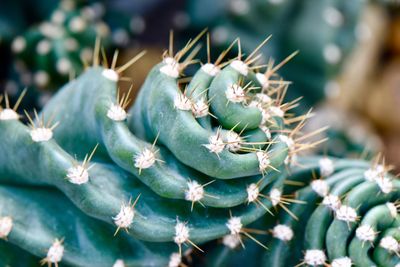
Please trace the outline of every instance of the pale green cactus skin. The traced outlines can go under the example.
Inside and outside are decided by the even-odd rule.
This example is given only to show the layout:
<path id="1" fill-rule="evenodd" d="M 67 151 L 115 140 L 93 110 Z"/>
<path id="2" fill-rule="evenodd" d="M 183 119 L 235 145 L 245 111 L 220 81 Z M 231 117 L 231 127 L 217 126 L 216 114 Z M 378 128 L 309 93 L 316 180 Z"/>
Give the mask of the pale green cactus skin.
<path id="1" fill-rule="evenodd" d="M 261 129 L 261 111 L 241 103 L 229 103 L 229 119 L 224 119 L 223 107 L 228 99 L 224 93 L 227 86 L 244 78 L 259 87 L 258 82 L 252 72 L 246 77 L 230 66 L 223 68 L 216 76 L 210 75 L 201 68 L 190 87 L 194 98 L 200 98 L 202 90 L 211 87 L 207 97 L 211 103 L 210 109 L 221 109 L 220 113 L 216 112 L 217 119 L 212 119 L 209 114 L 199 119 L 195 118 L 192 113 L 174 108 L 174 98 L 180 91 L 177 78 L 170 77 L 160 70 L 168 64 L 164 61 L 154 67 L 141 90 L 140 99 L 129 113 L 125 113 L 117 93 L 118 68 L 114 70 L 95 65 L 67 84 L 51 99 L 30 127 L 20 122 L 18 116 L 6 117 L 11 108 L 1 109 L 0 134 L 2 156 L 0 162 L 0 183 L 28 187 L 15 195 L 21 196 L 14 214 L 11 209 L 2 209 L 0 215 L 14 218 L 17 227 L 22 215 L 17 212 L 28 199 L 40 199 L 33 204 L 41 206 L 41 202 L 65 202 L 86 220 L 117 232 L 114 243 L 121 238 L 135 242 L 132 246 L 152 246 L 151 255 L 143 254 L 143 258 L 154 258 L 155 263 L 150 265 L 158 266 L 158 262 L 168 261 L 170 254 L 181 251 L 183 244 L 196 247 L 207 241 L 218 239 L 232 232 L 228 222 L 233 217 L 240 221 L 239 230 L 263 216 L 274 205 L 269 197 L 259 198 L 258 203 L 250 203 L 247 189 L 250 184 L 256 185 L 258 194 L 269 195 L 272 189 L 283 191 L 287 174 L 285 162 L 289 155 L 288 144 L 278 137 L 284 127 L 284 118 L 274 117 L 263 125 L 276 132 L 269 136 Z M 93 255 L 69 254 L 74 240 L 69 233 L 57 232 L 57 228 L 46 228 L 44 220 L 41 228 L 48 238 L 26 247 L 13 228 L 7 239 L 38 257 L 43 257 L 52 238 L 64 237 L 65 251 L 62 263 L 80 266 L 86 260 L 105 250 L 102 244 L 92 239 Z M 240 144 L 245 150 L 238 152 L 229 151 L 225 142 L 223 150 L 213 154 L 208 147 L 211 138 L 219 130 L 223 138 L 231 132 L 235 131 L 246 136 Z M 140 266 L 144 261 L 137 255 L 118 255 L 111 250 L 97 259 L 108 263 L 121 257 L 127 266 Z M 133 215 L 129 222 L 124 224 L 117 220 L 124 207 L 130 208 Z M 142 165 L 138 159 L 147 149 L 154 158 L 149 166 Z M 190 186 L 194 181 L 202 189 L 198 198 L 191 196 Z M 64 194 L 54 193 L 49 189 L 42 189 L 50 195 L 47 201 L 45 194 L 35 194 L 43 187 L 55 187 Z M 240 114 L 250 114 L 248 127 L 238 122 Z M 61 210 L 62 216 L 54 216 L 61 225 L 70 215 Z M 262 165 L 257 153 L 263 153 L 268 161 Z M 44 213 L 35 206 L 23 212 Z M 156 118 L 159 112 L 170 121 L 163 121 Z M 262 93 L 260 88 L 247 96 L 254 99 L 256 93 Z M 217 130 L 215 124 L 218 119 L 224 129 Z M 140 105 L 143 110 L 141 115 L 134 113 Z M 123 118 L 116 116 L 113 107 L 121 108 L 117 113 Z M 184 231 L 178 232 L 178 224 L 184 225 Z M 19 155 L 18 163 L 9 155 Z M 176 125 L 168 129 L 167 124 L 173 121 Z M 52 127 L 51 121 L 61 123 L 56 127 Z M 8 189 L 13 195 L 15 190 L 4 187 L 5 193 Z M 237 129 L 231 129 L 232 122 L 237 124 Z M 150 110 L 147 105 L 153 105 L 157 109 Z M 96 152 L 87 158 L 95 146 Z M 135 136 L 136 131 L 147 135 Z M 164 86 L 164 90 L 157 90 L 160 84 Z M 211 101 L 221 97 L 223 102 Z M 183 242 L 176 238 L 183 234 Z M 0 199 L 0 203 L 5 206 L 7 202 Z M 99 239 L 104 235 L 98 230 Z M 145 96 L 149 102 L 141 101 Z M 22 229 L 21 234 L 29 229 Z M 41 218 L 51 215 L 43 214 Z M 186 146 L 186 151 L 180 151 Z M 79 167 L 79 171 L 72 172 Z"/>
<path id="2" fill-rule="evenodd" d="M 190 253 L 191 249 L 201 249 L 205 242 L 221 239 L 231 247 L 218 246 L 209 252 L 206 264 L 213 266 L 228 266 L 233 259 L 240 263 L 243 257 L 232 257 L 232 248 L 260 233 L 268 233 L 255 242 L 259 247 L 250 246 L 248 257 L 249 266 L 261 258 L 265 266 L 294 266 L 303 260 L 305 264 L 318 266 L 347 256 L 356 266 L 397 262 L 392 252 L 383 246 L 371 253 L 372 243 L 361 244 L 355 235 L 365 235 L 359 224 L 368 225 L 378 234 L 398 238 L 399 217 L 395 203 L 399 198 L 400 183 L 378 165 L 359 160 L 296 156 L 297 151 L 314 145 L 298 136 L 304 119 L 291 117 L 277 96 L 269 91 L 278 90 L 260 83 L 259 75 L 242 61 L 235 61 L 213 73 L 203 66 L 199 69 L 183 91 L 180 87 L 181 69 L 177 57 L 167 57 L 151 70 L 130 112 L 124 111 L 126 96 L 120 97 L 117 89 L 122 67 L 110 69 L 95 64 L 62 88 L 50 101 L 29 127 L 20 122 L 18 115 L 8 107 L 0 109 L 0 218 L 9 217 L 14 222 L 9 232 L 0 222 L 0 236 L 18 248 L 1 243 L 13 252 L 20 247 L 27 252 L 26 265 L 38 259 L 45 259 L 56 239 L 63 241 L 64 254 L 55 263 L 78 266 L 93 262 L 100 266 L 112 266 L 119 258 L 128 266 L 168 266 L 174 253 Z M 340 202 L 334 213 L 331 206 L 318 205 L 333 194 Z M 196 107 L 200 100 L 207 105 L 207 112 L 199 116 Z M 235 143 L 228 138 L 231 133 L 242 138 Z M 293 119 L 301 125 L 290 131 Z M 285 229 L 274 232 L 276 224 L 284 225 Z M 380 239 L 376 236 L 374 240 L 375 249 Z M 5 260 L 12 263 L 16 260 L 11 256 Z M 233 150 L 232 144 L 238 145 L 238 150 Z M 313 174 L 320 179 L 313 182 Z M 270 248 L 265 253 L 264 243 Z M 261 230 L 250 232 L 253 227 Z M 60 122 L 56 128 L 52 122 Z"/>
<path id="3" fill-rule="evenodd" d="M 6 241 L 14 244 L 31 253 L 40 259 L 44 259 L 48 250 L 56 239 L 63 239 L 64 253 L 62 263 L 74 266 L 86 266 L 91 263 L 100 266 L 112 266 L 118 259 L 122 259 L 127 266 L 156 266 L 167 265 L 169 260 L 169 254 L 175 250 L 175 246 L 171 244 L 146 243 L 130 238 L 124 233 L 114 237 L 114 229 L 106 224 L 90 218 L 76 208 L 66 197 L 51 189 L 45 188 L 3 186 L 0 188 L 1 194 L 1 213 L 13 218 L 13 227 Z M 30 263 L 37 267 L 39 263 L 34 258 L 26 256 L 14 261 L 22 266 L 23 262 Z M 16 254 L 11 254 L 6 257 L 12 257 Z"/>
<path id="4" fill-rule="evenodd" d="M 292 175 L 287 179 L 311 185 L 299 189 L 295 186 L 287 187 L 285 193 L 289 194 L 294 193 L 297 200 L 305 202 L 290 204 L 289 209 L 297 219 L 282 210 L 277 217 L 276 225 L 272 225 L 266 220 L 262 229 L 271 229 L 271 235 L 267 237 L 265 243 L 271 250 L 265 251 L 258 249 L 255 255 L 242 256 L 242 259 L 263 259 L 263 266 L 292 266 L 302 263 L 307 266 L 321 266 L 326 263 L 335 266 L 349 266 L 347 265 L 334 265 L 339 263 L 338 259 L 342 259 L 342 264 L 346 260 L 356 266 L 396 266 L 400 261 L 395 251 L 391 251 L 382 244 L 384 236 L 399 241 L 398 229 L 400 216 L 398 210 L 398 201 L 400 197 L 400 184 L 398 180 L 388 173 L 384 175 L 392 185 L 390 190 L 378 183 L 379 180 L 368 180 L 370 170 L 376 168 L 377 164 L 372 164 L 362 160 L 342 160 L 334 158 L 329 158 L 333 165 L 332 173 L 322 176 L 320 160 L 328 158 L 309 158 L 304 157 L 298 160 L 303 167 L 296 167 L 292 169 Z M 240 259 L 235 259 L 234 250 L 224 247 L 225 253 L 219 253 L 220 258 L 210 262 L 208 266 L 216 266 L 215 262 L 224 262 L 224 266 L 240 266 Z M 293 232 L 293 237 L 288 240 L 280 239 L 278 235 L 274 235 L 274 227 L 278 224 L 288 226 Z M 318 175 L 328 186 L 328 190 L 324 198 L 318 193 L 312 183 Z M 350 208 L 357 214 L 347 217 L 358 216 L 354 221 L 350 220 L 346 221 L 340 208 L 346 206 Z M 324 256 L 323 261 L 312 264 L 310 260 L 313 250 L 322 251 Z M 340 201 L 335 211 L 325 202 L 328 196 L 338 196 Z M 250 260 L 248 266 L 259 266 L 259 262 Z M 369 230 L 363 234 L 361 226 Z M 368 233 L 372 233 L 371 239 L 367 241 Z M 314 252 L 314 258 L 321 259 Z M 254 244 L 245 244 L 254 248 Z M 250 253 L 255 249 L 250 247 Z M 222 246 L 215 248 L 221 250 Z"/>

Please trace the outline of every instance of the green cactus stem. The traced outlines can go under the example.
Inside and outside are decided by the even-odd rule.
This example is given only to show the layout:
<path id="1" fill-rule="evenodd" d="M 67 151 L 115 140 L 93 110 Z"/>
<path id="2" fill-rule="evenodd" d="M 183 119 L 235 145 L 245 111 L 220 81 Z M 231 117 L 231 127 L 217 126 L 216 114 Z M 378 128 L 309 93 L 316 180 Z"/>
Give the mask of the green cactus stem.
<path id="1" fill-rule="evenodd" d="M 9 231 L 2 237 L 7 238 L 5 242 L 13 244 L 36 256 L 24 256 L 23 252 L 17 266 L 21 266 L 25 259 L 27 263 L 31 263 L 37 258 L 42 259 L 41 262 L 49 265 L 63 263 L 74 266 L 86 266 L 90 264 L 98 266 L 112 266 L 119 260 L 126 264 L 125 266 L 159 266 L 168 264 L 170 254 L 176 249 L 172 243 L 155 244 L 142 242 L 128 237 L 122 233 L 118 236 L 114 237 L 114 229 L 108 225 L 90 218 L 74 207 L 70 201 L 60 193 L 48 188 L 32 187 L 16 187 L 1 185 L 0 190 L 0 228 L 3 232 L 5 228 L 6 217 L 9 221 Z M 16 254 L 10 254 L 6 259 Z M 38 266 L 38 260 L 34 266 Z"/>

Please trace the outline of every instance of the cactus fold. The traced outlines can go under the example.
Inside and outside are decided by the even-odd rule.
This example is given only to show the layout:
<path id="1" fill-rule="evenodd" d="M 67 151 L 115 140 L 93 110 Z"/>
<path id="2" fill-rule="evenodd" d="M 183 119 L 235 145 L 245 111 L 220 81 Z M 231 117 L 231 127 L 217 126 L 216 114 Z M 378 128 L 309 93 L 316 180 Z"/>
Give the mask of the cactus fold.
<path id="1" fill-rule="evenodd" d="M 177 56 L 166 58 L 151 70 L 136 103 L 128 113 L 124 110 L 128 96 L 119 94 L 117 83 L 125 67 L 115 68 L 100 67 L 96 62 L 81 75 L 64 86 L 49 102 L 35 120 L 30 119 L 29 127 L 19 121 L 19 115 L 8 106 L 1 110 L 0 133 L 2 153 L 0 163 L 1 183 L 16 186 L 29 186 L 30 193 L 20 193 L 28 198 L 35 199 L 35 192 L 44 186 L 57 188 L 79 209 L 79 213 L 91 217 L 86 219 L 113 229 L 118 237 L 120 231 L 127 230 L 127 239 L 164 243 L 168 256 L 174 251 L 167 250 L 174 241 L 182 254 L 182 243 L 201 249 L 196 245 L 225 236 L 233 235 L 235 239 L 244 232 L 244 226 L 255 221 L 274 208 L 279 202 L 279 195 L 284 189 L 287 174 L 286 165 L 290 163 L 296 154 L 295 135 L 285 133 L 292 123 L 283 112 L 290 108 L 280 101 L 277 87 L 269 87 L 261 84 L 257 75 L 250 68 L 250 63 L 238 60 L 221 69 L 210 63 L 199 68 L 193 79 L 182 92 L 179 80 L 181 68 L 176 75 L 176 66 L 186 64 L 188 59 L 179 64 Z M 56 229 L 48 229 L 43 232 L 64 237 L 65 253 L 69 250 L 69 234 L 56 233 Z M 15 241 L 15 244 L 40 257 L 40 253 Z M 2 214 L 18 220 L 18 216 L 4 208 Z M 65 263 L 80 265 L 80 261 L 65 257 Z M 12 159 L 11 154 L 22 155 L 17 164 Z M 241 122 L 241 115 L 247 116 L 246 124 Z M 68 202 L 65 197 L 57 196 L 64 202 Z M 278 193 L 278 197 L 271 196 L 272 192 Z M 236 96 L 244 100 L 237 103 Z M 129 258 L 123 262 L 129 265 Z M 86 255 L 78 255 L 82 260 Z"/>
<path id="2" fill-rule="evenodd" d="M 268 220 L 260 221 L 265 226 L 261 229 L 269 229 L 270 235 L 264 239 L 270 250 L 266 251 L 256 250 L 255 255 L 235 259 L 234 250 L 218 245 L 216 249 L 224 249 L 226 253 L 219 253 L 219 258 L 209 262 L 209 266 L 238 266 L 248 258 L 257 258 L 262 259 L 262 266 L 293 266 L 297 265 L 314 266 L 322 266 L 328 264 L 332 266 L 396 266 L 400 261 L 398 255 L 398 229 L 399 221 L 398 202 L 400 198 L 399 181 L 389 174 L 384 166 L 376 163 L 371 163 L 361 160 L 343 160 L 332 158 L 301 157 L 298 161 L 302 166 L 293 168 L 288 180 L 299 182 L 294 185 L 286 187 L 285 194 L 294 194 L 299 202 L 289 205 L 290 214 L 281 209 L 274 225 Z M 259 262 L 251 262 L 248 266 L 260 266 Z M 245 244 L 251 246 L 250 251 L 254 250 L 254 244 Z M 299 188 L 300 183 L 308 185 Z M 216 262 L 223 262 L 223 265 L 217 265 Z M 326 168 L 328 162 L 332 168 Z M 316 179 L 317 174 L 320 178 Z"/>
<path id="3" fill-rule="evenodd" d="M 74 207 L 67 198 L 56 191 L 48 188 L 3 186 L 0 188 L 1 194 L 1 215 L 6 214 L 12 218 L 13 224 L 12 230 L 7 237 L 7 241 L 24 249 L 40 259 L 50 260 L 47 251 L 58 238 L 64 249 L 62 256 L 62 263 L 74 266 L 86 266 L 90 264 L 98 266 L 112 266 L 118 259 L 123 260 L 126 266 L 159 266 L 168 264 L 170 254 L 176 248 L 171 244 L 146 243 L 130 238 L 124 234 L 114 237 L 114 229 L 108 225 L 90 218 Z M 14 261 L 20 265 L 24 262 L 33 263 L 35 258 L 26 256 Z M 39 262 L 35 262 L 36 267 Z"/>
<path id="4" fill-rule="evenodd" d="M 34 119 L 28 118 L 30 125 L 26 126 L 5 98 L 6 107 L 0 109 L 0 236 L 0 245 L 8 256 L 0 260 L 12 265 L 17 259 L 13 256 L 22 248 L 21 261 L 28 266 L 38 261 L 52 265 L 85 266 L 89 263 L 98 266 L 179 266 L 183 257 L 195 249 L 206 252 L 206 264 L 211 266 L 236 265 L 247 258 L 247 266 L 260 264 L 254 259 L 261 258 L 265 266 L 290 266 L 298 264 L 344 266 L 350 262 L 358 266 L 381 265 L 395 266 L 397 260 L 399 215 L 398 206 L 400 183 L 389 174 L 387 166 L 363 161 L 298 155 L 303 150 L 321 142 L 310 143 L 306 140 L 322 130 L 301 136 L 301 129 L 309 115 L 294 117 L 289 112 L 298 102 L 282 103 L 288 83 L 256 71 L 262 67 L 253 65 L 257 50 L 244 59 L 241 54 L 225 63 L 208 63 L 191 67 L 195 75 L 190 79 L 182 79 L 186 67 L 195 62 L 197 37 L 174 56 L 171 48 L 162 61 L 151 70 L 133 106 L 126 112 L 129 94 L 119 93 L 118 83 L 129 64 L 137 60 L 142 54 L 120 67 L 100 65 L 96 54 L 93 66 L 61 88 Z M 242 255 L 231 255 L 242 243 L 250 248 Z M 256 240 L 254 234 L 265 234 Z"/>

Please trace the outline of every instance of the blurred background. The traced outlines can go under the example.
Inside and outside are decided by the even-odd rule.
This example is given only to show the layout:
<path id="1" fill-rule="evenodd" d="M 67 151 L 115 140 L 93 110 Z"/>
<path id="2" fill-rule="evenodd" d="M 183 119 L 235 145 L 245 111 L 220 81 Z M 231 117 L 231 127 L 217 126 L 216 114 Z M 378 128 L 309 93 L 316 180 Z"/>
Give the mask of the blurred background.
<path id="1" fill-rule="evenodd" d="M 14 103 L 24 88 L 29 88 L 21 106 L 28 111 L 40 110 L 49 98 L 70 79 L 78 75 L 91 62 L 96 36 L 101 36 L 102 52 L 110 61 L 115 50 L 119 51 L 119 62 L 126 62 L 141 50 L 146 50 L 147 54 L 130 70 L 128 76 L 132 78 L 135 90 L 139 89 L 151 67 L 161 60 L 163 51 L 168 47 L 169 33 L 173 29 L 175 49 L 179 48 L 205 28 L 209 29 L 212 46 L 211 53 L 213 60 L 239 36 L 243 51 L 249 55 L 266 37 L 272 34 L 270 41 L 262 48 L 263 56 L 260 60 L 260 64 L 273 60 L 278 63 L 295 51 L 299 51 L 298 55 L 277 72 L 285 79 L 292 82 L 287 95 L 288 100 L 303 97 L 295 113 L 306 113 L 311 107 L 316 115 L 307 124 L 308 132 L 329 125 L 329 129 L 323 135 L 329 136 L 329 141 L 319 147 L 316 153 L 351 157 L 370 157 L 382 151 L 388 161 L 400 171 L 400 9 L 398 1 L 336 0 L 115 0 L 62 0 L 0 0 L 0 91 L 8 95 Z M 204 63 L 207 59 L 204 46 L 200 56 Z M 233 48 L 231 58 L 238 54 Z"/>

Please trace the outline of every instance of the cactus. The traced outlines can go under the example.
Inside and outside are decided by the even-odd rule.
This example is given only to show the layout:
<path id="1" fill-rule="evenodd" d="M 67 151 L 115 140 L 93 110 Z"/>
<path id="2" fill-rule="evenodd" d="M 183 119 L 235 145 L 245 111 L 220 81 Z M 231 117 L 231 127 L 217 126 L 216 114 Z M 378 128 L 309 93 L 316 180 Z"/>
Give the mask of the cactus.
<path id="1" fill-rule="evenodd" d="M 262 266 L 321 266 L 329 264 L 334 267 L 339 266 L 395 266 L 400 263 L 398 255 L 399 247 L 398 227 L 400 218 L 399 214 L 400 182 L 388 173 L 389 168 L 381 164 L 376 159 L 372 164 L 362 160 L 342 160 L 334 158 L 320 157 L 302 157 L 298 161 L 302 168 L 296 167 L 292 168 L 292 175 L 288 178 L 295 186 L 286 187 L 285 194 L 295 194 L 298 202 L 290 206 L 290 213 L 279 212 L 276 225 L 271 226 L 270 222 L 262 221 L 265 228 L 269 229 L 270 233 L 265 242 L 271 250 L 265 252 L 258 250 L 256 255 L 251 258 L 263 258 Z M 228 267 L 231 261 L 232 253 L 229 248 L 217 247 L 225 250 L 224 257 L 218 258 L 219 262 L 225 262 Z M 299 189 L 299 184 L 310 184 Z M 261 266 L 257 264 L 247 266 Z M 316 175 L 321 176 L 316 180 Z M 209 262 L 213 266 L 215 262 Z"/>
<path id="2" fill-rule="evenodd" d="M 282 103 L 288 84 L 273 73 L 274 66 L 270 64 L 264 73 L 256 72 L 263 68 L 254 64 L 259 50 L 268 38 L 244 59 L 238 40 L 238 56 L 223 63 L 227 50 L 212 64 L 209 51 L 207 64 L 191 67 L 195 74 L 190 79 L 184 78 L 185 68 L 196 63 L 195 56 L 199 49 L 200 34 L 174 55 L 172 42 L 162 61 L 151 70 L 133 106 L 126 112 L 130 92 L 120 93 L 117 81 L 125 81 L 124 71 L 143 56 L 144 52 L 117 68 L 117 53 L 109 65 L 100 65 L 98 41 L 95 49 L 93 65 L 77 78 L 67 83 L 33 119 L 26 113 L 30 126 L 21 123 L 17 111 L 21 97 L 13 108 L 5 95 L 5 107 L 0 109 L 0 199 L 0 236 L 13 244 L 0 243 L 8 251 L 26 250 L 26 266 L 42 258 L 42 263 L 84 266 L 89 262 L 102 266 L 178 266 L 192 250 L 206 251 L 206 264 L 213 266 L 227 265 L 233 259 L 240 263 L 242 256 L 232 256 L 233 249 L 245 244 L 249 247 L 244 254 L 247 265 L 257 265 L 262 256 L 264 266 L 324 265 L 330 263 L 348 266 L 349 261 L 358 266 L 383 265 L 396 266 L 398 244 L 398 204 L 400 183 L 387 173 L 388 168 L 376 162 L 371 166 L 366 161 L 302 156 L 297 153 L 325 141 L 307 142 L 323 129 L 301 136 L 301 130 L 310 113 L 298 117 L 290 116 L 290 109 L 297 105 L 297 101 Z M 28 217 L 34 218 L 31 224 L 24 223 Z M 8 255 L 6 260 L 12 263 L 15 259 Z M 223 246 L 214 243 L 221 238 Z M 374 243 L 377 248 L 371 253 Z"/>
<path id="3" fill-rule="evenodd" d="M 30 256 L 20 257 L 17 262 L 19 266 L 35 262 L 37 267 L 37 258 L 42 259 L 41 263 L 52 264 L 64 263 L 74 266 L 86 266 L 90 264 L 98 266 L 111 266 L 118 261 L 122 261 L 128 266 L 144 266 L 143 262 L 146 260 L 146 266 L 159 266 L 168 264 L 170 255 L 174 250 L 173 244 L 166 244 L 146 243 L 130 238 L 126 235 L 113 236 L 114 231 L 110 226 L 90 218 L 77 209 L 68 199 L 54 190 L 46 188 L 28 188 L 7 186 L 3 185 L 0 189 L 1 193 L 1 213 L 8 216 L 0 216 L 0 237 L 5 239 L 9 242 L 18 246 L 36 256 Z M 1 260 L 13 260 L 12 257 L 16 255 L 7 253 Z M 9 230 L 4 232 L 7 228 L 9 224 Z"/>
<path id="4" fill-rule="evenodd" d="M 263 73 L 254 73 L 258 66 L 251 65 L 259 47 L 243 61 L 240 50 L 237 58 L 223 63 L 224 52 L 214 65 L 210 62 L 200 67 L 191 81 L 181 91 L 181 76 L 185 68 L 193 62 L 201 34 L 174 55 L 172 44 L 163 61 L 151 70 L 135 104 L 129 112 L 125 111 L 130 94 L 120 94 L 117 85 L 118 80 L 124 80 L 123 71 L 140 58 L 143 52 L 122 66 L 116 68 L 117 58 L 116 53 L 110 66 L 99 66 L 99 46 L 97 42 L 93 65 L 81 75 L 64 86 L 34 119 L 27 115 L 31 125 L 27 126 L 20 122 L 17 107 L 11 108 L 6 95 L 6 106 L 0 112 L 1 159 L 0 164 L 0 183 L 29 187 L 33 192 L 44 186 L 56 187 L 84 214 L 101 225 L 108 224 L 118 236 L 125 229 L 131 239 L 151 242 L 176 243 L 179 259 L 185 244 L 201 251 L 200 244 L 224 236 L 231 242 L 239 242 L 246 236 L 262 246 L 245 226 L 284 204 L 282 195 L 287 175 L 286 166 L 296 161 L 296 153 L 317 144 L 302 144 L 309 136 L 300 137 L 300 130 L 309 114 L 298 117 L 289 117 L 289 111 L 297 102 L 282 103 L 287 84 L 280 80 L 268 80 Z M 39 257 L 39 251 L 24 247 L 17 239 L 14 243 Z M 2 214 L 11 218 L 17 215 L 5 209 Z M 17 165 L 9 155 L 21 155 Z M 64 244 L 75 241 L 65 234 Z M 52 235 L 64 235 L 57 229 L 53 229 Z M 289 130 L 293 123 L 296 129 Z"/>

